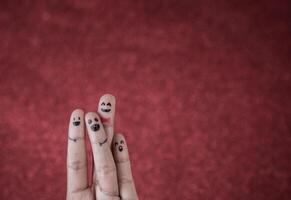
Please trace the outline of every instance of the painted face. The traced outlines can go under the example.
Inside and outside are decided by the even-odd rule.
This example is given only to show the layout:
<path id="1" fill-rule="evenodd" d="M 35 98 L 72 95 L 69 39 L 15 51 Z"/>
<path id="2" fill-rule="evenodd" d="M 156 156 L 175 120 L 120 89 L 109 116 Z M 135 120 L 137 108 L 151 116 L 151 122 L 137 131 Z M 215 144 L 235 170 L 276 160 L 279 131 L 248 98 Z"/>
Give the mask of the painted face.
<path id="1" fill-rule="evenodd" d="M 100 126 L 98 122 L 100 121 L 96 118 L 93 119 L 88 119 L 88 123 L 90 127 L 91 130 L 95 132 L 97 132 L 100 128 Z"/>
<path id="2" fill-rule="evenodd" d="M 92 142 L 101 145 L 99 146 L 103 146 L 103 144 L 107 143 L 108 140 L 105 132 L 100 121 L 99 117 L 94 113 L 88 113 L 86 116 L 86 121 L 87 129 L 88 129 L 90 133 L 89 135 Z M 92 134 L 91 132 L 92 130 Z"/>
<path id="3" fill-rule="evenodd" d="M 112 106 L 110 102 L 107 103 L 103 102 L 101 104 L 101 111 L 107 113 L 109 113 L 111 110 L 111 106 Z"/>
<path id="4" fill-rule="evenodd" d="M 84 111 L 80 109 L 77 109 L 73 111 L 70 118 L 69 135 L 68 134 L 69 139 L 75 142 L 79 139 L 84 137 L 84 130 L 83 132 L 84 126 Z"/>
<path id="5" fill-rule="evenodd" d="M 114 96 L 110 94 L 105 94 L 100 98 L 98 106 L 98 112 L 101 117 L 102 123 L 105 125 L 113 125 L 114 121 L 115 109 L 115 103 L 116 101 Z"/>
<path id="6" fill-rule="evenodd" d="M 128 150 L 126 142 L 124 136 L 120 134 L 116 134 L 114 135 L 113 144 L 112 143 L 113 147 L 115 160 L 120 161 L 118 162 L 127 161 L 129 159 L 128 154 Z"/>
<path id="7" fill-rule="evenodd" d="M 121 141 L 115 141 L 115 145 L 114 143 L 116 150 L 118 150 L 120 152 L 122 152 L 123 151 L 125 147 L 125 143 L 123 139 L 119 140 Z"/>
<path id="8" fill-rule="evenodd" d="M 78 116 L 76 116 L 72 118 L 74 119 L 72 120 L 73 122 L 71 123 L 75 126 L 79 126 L 81 122 L 80 120 L 82 119 Z"/>

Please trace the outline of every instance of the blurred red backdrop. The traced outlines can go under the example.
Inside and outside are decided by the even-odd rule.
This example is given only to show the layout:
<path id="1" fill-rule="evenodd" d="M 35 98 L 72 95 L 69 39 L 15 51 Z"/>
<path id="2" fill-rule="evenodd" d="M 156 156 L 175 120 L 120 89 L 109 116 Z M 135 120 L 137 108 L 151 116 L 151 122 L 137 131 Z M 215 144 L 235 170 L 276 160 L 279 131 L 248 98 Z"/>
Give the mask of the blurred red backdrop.
<path id="1" fill-rule="evenodd" d="M 67 128 L 70 112 L 79 106 L 89 112 L 96 110 L 98 99 L 103 93 L 113 93 L 117 99 L 116 131 L 125 132 L 129 145 L 133 171 L 140 199 L 175 200 L 238 200 L 290 200 L 291 168 L 291 125 L 290 14 L 289 1 L 216 1 L 85 1 L 79 0 L 67 1 L 23 1 L 9 0 L 0 2 L 1 39 L 0 44 L 0 67 L 1 71 L 0 86 L 0 140 L 1 150 L 0 173 L 0 199 L 65 199 L 66 189 L 66 162 Z"/>

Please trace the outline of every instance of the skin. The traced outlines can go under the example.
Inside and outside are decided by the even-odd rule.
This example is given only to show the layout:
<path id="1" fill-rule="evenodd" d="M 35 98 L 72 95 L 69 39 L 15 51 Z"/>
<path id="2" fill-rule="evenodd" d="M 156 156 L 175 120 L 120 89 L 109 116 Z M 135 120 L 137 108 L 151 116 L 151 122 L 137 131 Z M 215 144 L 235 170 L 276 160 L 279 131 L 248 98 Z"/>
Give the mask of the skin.
<path id="1" fill-rule="evenodd" d="M 101 119 L 105 129 L 106 134 L 107 134 L 110 145 L 111 145 L 112 140 L 114 133 L 114 123 L 116 104 L 116 100 L 114 96 L 110 94 L 104 94 L 100 99 L 98 105 L 97 112 L 99 115 Z"/>
<path id="2" fill-rule="evenodd" d="M 115 134 L 113 140 L 112 148 L 114 153 L 114 159 L 117 167 L 117 171 L 119 188 L 121 199 L 138 199 L 131 171 L 131 169 L 128 150 L 125 138 L 122 134 Z"/>
<path id="3" fill-rule="evenodd" d="M 127 145 L 124 136 L 121 134 L 113 134 L 110 141 L 110 131 L 113 131 L 113 126 L 115 110 L 115 99 L 111 94 L 110 99 L 114 98 L 114 105 L 114 112 L 110 113 L 110 115 L 112 129 L 106 129 L 99 114 L 95 112 L 90 112 L 85 114 L 83 110 L 79 109 L 74 110 L 71 115 L 69 124 L 68 139 L 67 166 L 67 200 L 138 200 L 132 175 L 128 153 Z M 87 131 L 92 149 L 94 164 L 94 170 L 93 183 L 89 185 L 87 178 L 87 165 L 85 139 L 85 128 Z M 119 146 L 115 145 L 117 142 Z M 121 140 L 123 141 L 121 145 Z"/>

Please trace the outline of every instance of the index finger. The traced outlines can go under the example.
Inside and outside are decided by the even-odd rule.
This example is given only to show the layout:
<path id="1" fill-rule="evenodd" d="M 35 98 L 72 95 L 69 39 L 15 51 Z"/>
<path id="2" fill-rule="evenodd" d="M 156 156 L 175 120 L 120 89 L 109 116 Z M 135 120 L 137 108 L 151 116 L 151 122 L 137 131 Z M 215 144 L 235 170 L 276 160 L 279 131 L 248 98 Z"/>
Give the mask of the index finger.
<path id="1" fill-rule="evenodd" d="M 88 187 L 87 176 L 87 169 L 86 150 L 85 146 L 84 121 L 84 111 L 80 109 L 77 109 L 72 112 L 70 119 L 68 135 L 68 141 L 67 164 L 67 190 L 69 195 L 75 192 L 84 190 Z"/>

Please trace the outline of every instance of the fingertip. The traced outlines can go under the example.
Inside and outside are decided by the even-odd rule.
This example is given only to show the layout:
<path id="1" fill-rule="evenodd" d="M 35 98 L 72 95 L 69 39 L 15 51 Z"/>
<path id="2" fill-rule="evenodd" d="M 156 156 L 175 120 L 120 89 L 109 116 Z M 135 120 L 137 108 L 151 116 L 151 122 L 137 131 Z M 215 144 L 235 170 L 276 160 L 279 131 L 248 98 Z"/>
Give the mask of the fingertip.
<path id="1" fill-rule="evenodd" d="M 85 116 L 86 125 L 91 143 L 98 144 L 101 146 L 106 143 L 105 147 L 107 144 L 108 139 L 106 136 L 103 125 L 97 113 L 93 112 L 87 112 Z"/>
<path id="2" fill-rule="evenodd" d="M 129 160 L 128 149 L 126 142 L 125 136 L 123 134 L 119 133 L 118 133 L 114 135 L 112 146 L 114 154 L 115 161 L 117 162 L 121 162 Z"/>
<path id="3" fill-rule="evenodd" d="M 73 110 L 70 117 L 69 128 L 69 136 L 80 136 L 84 135 L 84 111 L 82 109 L 78 108 L 78 109 Z"/>
<path id="4" fill-rule="evenodd" d="M 114 115 L 115 111 L 116 99 L 114 95 L 110 94 L 105 94 L 101 96 L 99 100 L 98 106 L 98 110 L 99 114 L 104 115 Z"/>
<path id="5" fill-rule="evenodd" d="M 80 117 L 81 118 L 82 117 L 83 119 L 84 115 L 84 110 L 80 108 L 76 108 L 78 109 L 73 110 L 70 116 L 70 120 L 71 120 L 75 117 Z"/>
<path id="6" fill-rule="evenodd" d="M 109 93 L 103 95 L 99 98 L 102 99 L 110 99 L 115 101 L 116 100 L 115 96 Z"/>
<path id="7" fill-rule="evenodd" d="M 102 123 L 99 115 L 95 112 L 89 112 L 85 114 L 85 121 L 87 126 L 91 125 L 93 123 L 91 122 L 96 122 L 101 125 L 102 125 Z"/>
<path id="8" fill-rule="evenodd" d="M 75 113 L 77 113 L 84 114 L 84 110 L 80 108 L 77 108 L 73 110 L 72 114 Z"/>
<path id="9" fill-rule="evenodd" d="M 124 139 L 125 141 L 125 136 L 121 133 L 115 133 L 114 136 L 114 141 L 120 139 Z"/>
<path id="10" fill-rule="evenodd" d="M 99 107 L 103 106 L 102 103 L 105 103 L 104 106 L 107 106 L 107 103 L 111 103 L 111 106 L 114 106 L 116 102 L 116 99 L 114 95 L 110 94 L 105 94 L 101 96 L 99 100 L 99 104 L 98 102 Z"/>
<path id="11" fill-rule="evenodd" d="M 98 118 L 98 115 L 94 112 L 88 112 L 85 114 L 85 118 L 86 120 L 93 117 L 97 116 Z"/>

